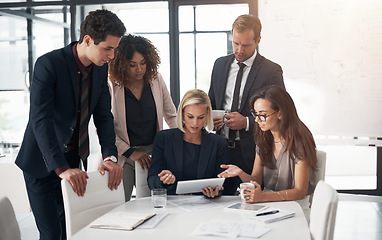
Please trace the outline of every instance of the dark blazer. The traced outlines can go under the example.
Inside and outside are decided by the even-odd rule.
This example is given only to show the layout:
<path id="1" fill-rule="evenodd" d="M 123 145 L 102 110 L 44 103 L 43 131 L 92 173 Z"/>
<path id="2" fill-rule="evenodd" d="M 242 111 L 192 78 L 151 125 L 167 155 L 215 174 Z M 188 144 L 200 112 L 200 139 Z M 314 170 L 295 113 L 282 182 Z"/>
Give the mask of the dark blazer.
<path id="1" fill-rule="evenodd" d="M 269 85 L 278 85 L 285 88 L 283 80 L 282 70 L 279 65 L 265 58 L 258 53 L 257 53 L 248 76 L 241 101 L 239 113 L 246 117 L 249 117 L 249 131 L 245 131 L 245 129 L 239 130 L 240 140 L 240 147 L 246 166 L 244 170 L 250 174 L 252 170 L 255 154 L 255 145 L 252 132 L 253 133 L 255 124 L 254 119 L 250 112 L 249 100 L 254 93 L 263 87 Z M 209 95 L 213 109 L 223 109 L 228 75 L 230 70 L 230 66 L 235 57 L 233 54 L 218 58 L 215 62 L 212 73 L 210 86 Z M 232 163 L 232 159 L 228 160 Z"/>
<path id="2" fill-rule="evenodd" d="M 35 65 L 33 80 L 31 84 L 29 121 L 24 136 L 21 148 L 16 159 L 16 164 L 24 171 L 36 177 L 41 178 L 49 175 L 50 172 L 59 167 L 68 164 L 64 154 L 67 146 L 71 140 L 76 125 L 78 108 L 79 96 L 78 71 L 72 51 L 73 42 L 71 44 L 61 49 L 55 50 L 38 58 Z M 101 68 L 93 63 L 92 72 L 89 113 L 89 117 L 93 115 L 94 122 L 97 129 L 98 136 L 102 151 L 104 157 L 112 155 L 117 156 L 117 150 L 115 146 L 115 136 L 111 111 L 110 95 L 107 83 L 108 66 L 105 63 Z"/>
<path id="3" fill-rule="evenodd" d="M 159 188 L 167 188 L 168 194 L 175 194 L 178 180 L 183 180 L 183 132 L 177 128 L 157 132 L 154 142 L 151 164 L 148 173 L 148 184 L 150 189 Z M 226 141 L 221 136 L 203 131 L 198 168 L 197 179 L 214 178 L 225 169 L 220 168 L 220 165 L 226 163 Z M 176 182 L 174 184 L 170 185 L 163 184 L 157 175 L 163 170 L 168 170 L 172 172 L 176 178 Z"/>

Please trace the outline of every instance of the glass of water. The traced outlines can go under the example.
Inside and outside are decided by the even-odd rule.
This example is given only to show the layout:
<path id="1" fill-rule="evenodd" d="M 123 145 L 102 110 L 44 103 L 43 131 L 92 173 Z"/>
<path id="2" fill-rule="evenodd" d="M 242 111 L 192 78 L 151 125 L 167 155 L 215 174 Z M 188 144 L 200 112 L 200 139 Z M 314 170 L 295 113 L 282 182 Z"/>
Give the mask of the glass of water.
<path id="1" fill-rule="evenodd" d="M 167 189 L 162 188 L 158 188 L 156 189 L 152 189 L 151 191 L 151 195 L 152 203 L 155 208 L 162 208 L 166 206 L 167 198 Z"/>

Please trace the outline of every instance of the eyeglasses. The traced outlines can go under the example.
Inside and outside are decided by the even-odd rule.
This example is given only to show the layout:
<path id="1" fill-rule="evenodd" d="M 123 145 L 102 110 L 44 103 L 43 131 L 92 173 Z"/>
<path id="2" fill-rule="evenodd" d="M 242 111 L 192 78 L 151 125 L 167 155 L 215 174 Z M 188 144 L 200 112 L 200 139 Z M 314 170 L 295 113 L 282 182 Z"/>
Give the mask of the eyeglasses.
<path id="1" fill-rule="evenodd" d="M 259 118 L 261 122 L 266 122 L 266 118 L 276 113 L 277 112 L 279 111 L 275 111 L 269 114 L 256 114 L 255 110 L 252 109 L 251 112 L 252 116 L 256 119 L 257 116 Z"/>

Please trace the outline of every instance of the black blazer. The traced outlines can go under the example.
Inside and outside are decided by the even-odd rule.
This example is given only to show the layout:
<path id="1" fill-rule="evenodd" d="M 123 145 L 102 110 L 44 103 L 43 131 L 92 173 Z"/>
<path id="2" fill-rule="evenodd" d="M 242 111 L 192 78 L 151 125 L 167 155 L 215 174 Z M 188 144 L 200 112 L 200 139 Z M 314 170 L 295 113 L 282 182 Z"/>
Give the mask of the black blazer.
<path id="1" fill-rule="evenodd" d="M 67 144 L 69 144 L 76 126 L 79 97 L 78 71 L 72 51 L 73 42 L 71 44 L 61 49 L 55 50 L 44 55 L 37 59 L 35 66 L 30 96 L 30 108 L 29 119 L 20 151 L 16 159 L 16 164 L 24 171 L 34 176 L 39 178 L 47 176 L 53 170 L 68 163 L 64 155 Z M 94 122 L 97 129 L 98 137 L 101 145 L 102 153 L 104 157 L 112 155 L 117 156 L 117 150 L 115 146 L 115 137 L 109 90 L 107 84 L 107 80 L 108 68 L 107 63 L 100 67 L 93 63 L 92 69 L 91 90 L 90 97 L 89 116 L 93 115 Z"/>
<path id="2" fill-rule="evenodd" d="M 248 76 L 241 101 L 239 113 L 246 117 L 249 117 L 249 131 L 245 131 L 245 129 L 239 130 L 240 140 L 240 146 L 243 157 L 247 167 L 243 170 L 250 174 L 252 170 L 255 154 L 255 142 L 254 144 L 253 134 L 255 123 L 254 119 L 250 112 L 251 106 L 249 106 L 249 100 L 254 93 L 263 87 L 269 85 L 277 85 L 285 88 L 282 73 L 282 68 L 277 64 L 265 58 L 258 53 L 257 53 Z M 232 54 L 227 56 L 221 57 L 216 60 L 213 68 L 209 92 L 209 95 L 213 109 L 222 110 L 224 102 L 227 82 L 230 66 L 234 60 L 234 55 Z M 230 158 L 228 162 L 233 162 Z"/>
<path id="3" fill-rule="evenodd" d="M 183 132 L 177 128 L 157 132 L 154 142 L 151 164 L 148 173 L 148 184 L 150 189 L 159 188 L 167 188 L 168 194 L 175 194 L 178 180 L 183 180 Z M 203 131 L 198 168 L 197 179 L 214 178 L 225 169 L 220 168 L 220 165 L 226 163 L 226 141 L 221 136 Z M 170 186 L 162 183 L 157 175 L 163 170 L 170 170 L 176 178 L 176 182 Z"/>

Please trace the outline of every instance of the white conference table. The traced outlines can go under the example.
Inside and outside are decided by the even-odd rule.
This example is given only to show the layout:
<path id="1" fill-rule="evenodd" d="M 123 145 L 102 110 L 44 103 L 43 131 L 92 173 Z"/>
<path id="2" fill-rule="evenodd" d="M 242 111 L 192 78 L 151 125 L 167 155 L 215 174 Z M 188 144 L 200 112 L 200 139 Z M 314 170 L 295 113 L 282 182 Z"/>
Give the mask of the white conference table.
<path id="1" fill-rule="evenodd" d="M 137 228 L 132 231 L 101 229 L 90 228 L 90 224 L 75 234 L 71 239 L 76 240 L 90 239 L 94 240 L 101 239 L 112 239 L 116 240 L 121 239 L 166 239 L 164 240 L 180 239 L 184 240 L 191 239 L 208 239 L 210 240 L 225 239 L 229 238 L 214 236 L 201 236 L 193 235 L 192 232 L 198 227 L 201 222 L 207 222 L 211 220 L 220 220 L 235 221 L 248 220 L 247 215 L 235 212 L 224 210 L 224 208 L 232 204 L 240 201 L 240 197 L 236 196 L 223 196 L 217 199 L 211 200 L 221 205 L 215 208 L 203 209 L 190 212 L 171 203 L 171 199 L 176 199 L 182 197 L 191 197 L 189 196 L 168 196 L 167 206 L 164 208 L 153 208 L 150 197 L 133 200 L 125 203 L 111 211 L 145 212 L 168 213 L 170 214 L 165 218 L 153 229 L 141 229 Z M 295 212 L 295 216 L 291 218 L 276 222 L 266 224 L 271 230 L 260 238 L 261 240 L 276 239 L 311 240 L 308 224 L 300 206 L 296 201 L 285 202 L 261 203 L 261 204 L 280 209 L 291 210 Z M 245 240 L 250 238 L 237 237 L 240 240 Z M 203 197 L 201 196 L 192 196 L 195 197 Z"/>

